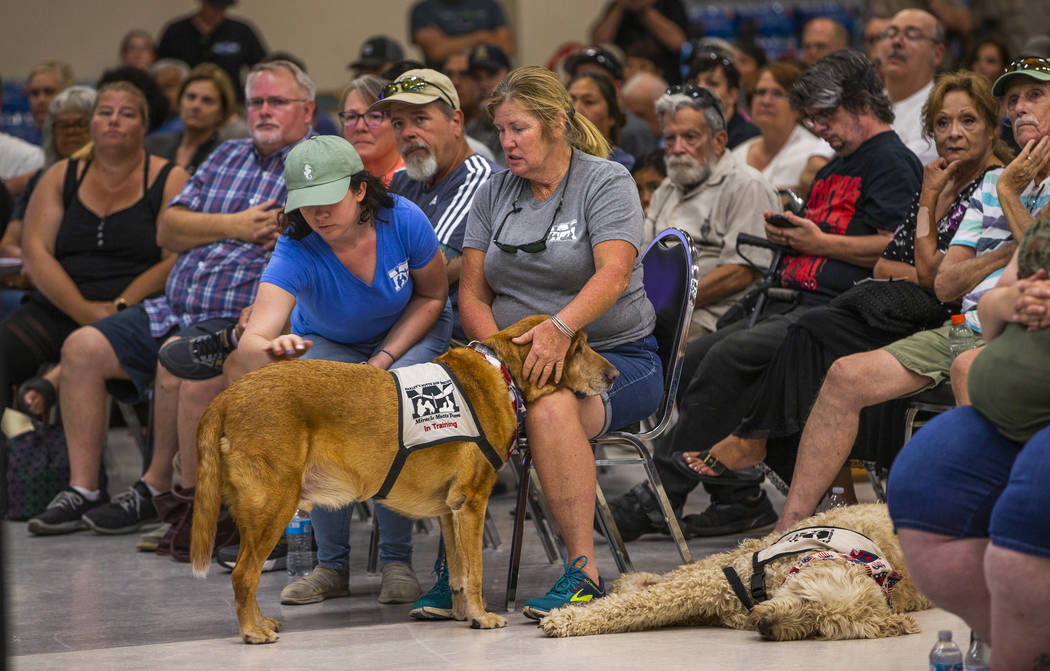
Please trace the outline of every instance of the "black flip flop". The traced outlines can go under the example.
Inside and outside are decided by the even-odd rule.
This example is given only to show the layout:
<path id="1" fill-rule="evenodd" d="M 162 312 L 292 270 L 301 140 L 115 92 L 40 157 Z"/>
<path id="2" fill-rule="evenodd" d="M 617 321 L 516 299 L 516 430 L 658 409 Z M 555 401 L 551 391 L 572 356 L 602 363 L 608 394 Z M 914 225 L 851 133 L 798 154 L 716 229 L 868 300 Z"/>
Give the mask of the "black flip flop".
<path id="1" fill-rule="evenodd" d="M 676 452 L 671 455 L 670 462 L 678 472 L 696 482 L 705 482 L 715 484 L 728 484 L 749 485 L 762 483 L 765 477 L 761 472 L 754 468 L 734 470 L 728 468 L 707 450 L 699 451 L 698 458 L 718 474 L 714 476 L 700 473 L 691 468 L 690 464 L 685 460 L 684 452 Z"/>

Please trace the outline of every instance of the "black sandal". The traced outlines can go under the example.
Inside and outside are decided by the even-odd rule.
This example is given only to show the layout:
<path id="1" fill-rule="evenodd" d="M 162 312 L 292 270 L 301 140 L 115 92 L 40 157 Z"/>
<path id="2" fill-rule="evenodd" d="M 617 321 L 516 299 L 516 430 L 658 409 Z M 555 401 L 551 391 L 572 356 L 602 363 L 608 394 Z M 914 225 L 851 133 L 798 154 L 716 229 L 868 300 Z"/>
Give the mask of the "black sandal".
<path id="1" fill-rule="evenodd" d="M 670 460 L 676 471 L 696 482 L 704 482 L 716 484 L 726 484 L 749 485 L 763 483 L 764 475 L 757 469 L 752 467 L 736 470 L 730 469 L 707 450 L 698 452 L 698 459 L 714 471 L 716 475 L 708 475 L 695 471 L 685 459 L 684 452 L 678 452 L 672 453 Z"/>
<path id="2" fill-rule="evenodd" d="M 40 421 L 44 421 L 49 415 L 51 410 L 57 401 L 57 393 L 53 384 L 46 378 L 41 375 L 38 375 L 27 380 L 19 386 L 15 405 L 17 409 Z M 42 413 L 38 415 L 31 413 L 25 403 L 24 396 L 29 391 L 35 391 L 43 397 L 44 401 L 44 408 Z"/>

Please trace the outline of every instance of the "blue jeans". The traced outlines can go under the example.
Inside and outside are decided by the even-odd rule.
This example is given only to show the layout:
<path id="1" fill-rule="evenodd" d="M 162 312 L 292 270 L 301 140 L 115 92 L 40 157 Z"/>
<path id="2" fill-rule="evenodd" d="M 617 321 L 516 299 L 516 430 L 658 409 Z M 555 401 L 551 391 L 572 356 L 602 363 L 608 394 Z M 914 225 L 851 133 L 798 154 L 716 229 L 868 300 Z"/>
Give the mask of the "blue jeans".
<path id="1" fill-rule="evenodd" d="M 892 465 L 887 491 L 890 514 L 896 527 L 912 529 L 950 537 L 990 538 L 994 546 L 1050 559 L 1050 498 L 1050 427 L 1042 429 L 1023 445 L 1003 437 L 992 423 L 971 406 L 964 406 L 939 415 L 922 428 L 901 451 Z"/>
<path id="2" fill-rule="evenodd" d="M 318 563 L 333 570 L 344 571 L 348 568 L 349 548 L 349 530 L 352 506 L 348 505 L 335 510 L 316 507 L 310 512 L 318 549 Z M 374 507 L 380 531 L 379 552 L 380 563 L 401 562 L 411 565 L 413 520 L 394 512 L 377 502 Z M 445 309 L 428 333 L 391 365 L 391 369 L 428 362 L 448 350 L 453 320 L 451 306 L 447 303 Z M 314 341 L 313 345 L 301 358 L 327 360 L 351 363 L 364 363 L 379 350 L 382 338 L 370 342 L 350 344 L 336 343 L 315 334 L 303 334 L 302 338 Z"/>

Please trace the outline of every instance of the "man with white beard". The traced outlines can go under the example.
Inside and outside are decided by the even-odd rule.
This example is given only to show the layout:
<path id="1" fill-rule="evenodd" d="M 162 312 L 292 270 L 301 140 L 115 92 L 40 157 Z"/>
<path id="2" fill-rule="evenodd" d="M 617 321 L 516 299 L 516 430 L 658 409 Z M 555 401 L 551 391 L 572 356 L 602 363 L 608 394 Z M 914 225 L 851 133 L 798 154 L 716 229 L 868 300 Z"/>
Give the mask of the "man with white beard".
<path id="1" fill-rule="evenodd" d="M 757 274 L 751 265 L 737 253 L 736 242 L 739 232 L 765 238 L 763 211 L 780 212 L 780 202 L 774 189 L 760 173 L 735 158 L 726 148 L 728 136 L 721 101 L 705 88 L 689 85 L 669 89 L 655 104 L 664 139 L 667 177 L 653 195 L 646 222 L 646 236 L 649 240 L 658 232 L 670 227 L 682 228 L 691 235 L 696 246 L 700 273 L 700 283 L 689 338 L 693 341 L 713 332 L 720 316 L 756 282 Z M 746 252 L 755 262 L 768 264 L 769 256 L 765 249 L 753 248 Z"/>
<path id="2" fill-rule="evenodd" d="M 464 129 L 464 117 L 454 85 L 448 77 L 432 69 L 407 70 L 384 90 L 383 97 L 369 109 L 388 112 L 400 151 L 405 163 L 404 169 L 394 174 L 389 190 L 411 200 L 427 215 L 437 235 L 445 260 L 450 287 L 449 296 L 455 315 L 453 337 L 465 341 L 458 313 L 458 283 L 463 239 L 467 217 L 477 190 L 499 166 L 469 148 Z"/>

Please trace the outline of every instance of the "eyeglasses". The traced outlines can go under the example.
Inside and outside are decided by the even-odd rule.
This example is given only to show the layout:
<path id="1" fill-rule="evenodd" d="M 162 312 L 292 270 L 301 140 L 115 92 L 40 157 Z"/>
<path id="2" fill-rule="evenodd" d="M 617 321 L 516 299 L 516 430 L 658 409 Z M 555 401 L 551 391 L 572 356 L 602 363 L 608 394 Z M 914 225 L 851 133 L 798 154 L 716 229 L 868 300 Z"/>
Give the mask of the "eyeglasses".
<path id="1" fill-rule="evenodd" d="M 448 95 L 439 87 L 418 76 L 410 76 L 393 82 L 385 86 L 379 99 L 383 100 L 400 92 L 415 93 L 423 93 L 428 86 L 434 89 L 455 109 L 456 106 Z"/>
<path id="2" fill-rule="evenodd" d="M 53 126 L 54 132 L 74 132 L 87 130 L 89 126 L 89 122 L 82 120 L 79 121 L 65 122 L 56 121 Z"/>
<path id="3" fill-rule="evenodd" d="M 284 109 L 294 102 L 307 102 L 306 98 L 296 98 L 296 99 L 272 96 L 273 97 L 265 97 L 251 98 L 247 100 L 247 106 L 251 109 L 261 109 L 264 105 L 268 105 L 274 109 Z"/>
<path id="4" fill-rule="evenodd" d="M 891 25 L 881 33 L 881 39 L 894 39 L 899 35 L 903 34 L 903 36 L 907 41 L 914 42 L 918 42 L 924 40 L 929 40 L 934 43 L 941 42 L 935 38 L 926 35 L 921 28 L 914 26 L 908 26 L 902 30 L 896 26 Z"/>
<path id="5" fill-rule="evenodd" d="M 829 126 L 837 108 L 821 110 L 811 114 L 807 113 L 803 116 L 800 122 L 806 129 L 812 132 L 817 132 L 817 128 L 825 128 Z"/>
<path id="6" fill-rule="evenodd" d="M 1001 74 L 1006 74 L 1013 71 L 1036 71 L 1046 73 L 1050 73 L 1050 60 L 1038 57 L 1020 57 L 1008 64 L 1003 70 Z"/>
<path id="7" fill-rule="evenodd" d="M 684 95 L 695 100 L 703 107 L 709 107 L 715 110 L 721 120 L 723 128 L 725 125 L 725 118 L 721 108 L 721 102 L 708 88 L 692 84 L 675 85 L 668 88 L 665 92 L 666 95 Z"/>
<path id="8" fill-rule="evenodd" d="M 564 190 L 561 198 L 560 198 L 553 216 L 549 225 L 540 238 L 532 242 L 519 245 L 513 245 L 500 242 L 498 239 L 511 214 L 516 214 L 522 210 L 515 199 L 510 210 L 504 217 L 494 236 L 493 242 L 501 251 L 512 254 L 516 253 L 519 250 L 526 253 L 537 253 L 543 251 L 547 248 L 547 239 L 551 232 L 562 207 L 564 195 Z"/>
<path id="9" fill-rule="evenodd" d="M 365 113 L 347 112 L 342 112 L 337 115 L 346 127 L 352 128 L 357 125 L 359 119 L 363 119 L 366 126 L 373 127 L 381 125 L 385 117 L 385 113 L 378 111 L 370 111 Z"/>

